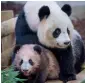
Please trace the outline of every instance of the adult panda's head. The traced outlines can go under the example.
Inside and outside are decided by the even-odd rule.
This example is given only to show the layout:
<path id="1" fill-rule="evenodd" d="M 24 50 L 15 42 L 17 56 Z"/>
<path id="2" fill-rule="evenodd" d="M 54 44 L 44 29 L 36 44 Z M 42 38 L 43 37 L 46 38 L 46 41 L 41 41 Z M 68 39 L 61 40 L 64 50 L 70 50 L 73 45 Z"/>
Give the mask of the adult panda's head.
<path id="1" fill-rule="evenodd" d="M 59 48 L 64 48 L 68 47 L 71 43 L 71 39 L 73 30 L 74 28 L 72 23 L 69 17 L 71 14 L 71 7 L 68 5 L 67 4 L 65 5 L 61 8 L 59 9 L 54 3 L 54 6 L 50 7 L 52 6 L 48 6 L 44 5 L 39 9 L 38 15 L 41 22 L 40 23 L 38 27 L 38 35 L 37 33 L 40 42 L 45 45 L 52 48 L 56 47 Z"/>

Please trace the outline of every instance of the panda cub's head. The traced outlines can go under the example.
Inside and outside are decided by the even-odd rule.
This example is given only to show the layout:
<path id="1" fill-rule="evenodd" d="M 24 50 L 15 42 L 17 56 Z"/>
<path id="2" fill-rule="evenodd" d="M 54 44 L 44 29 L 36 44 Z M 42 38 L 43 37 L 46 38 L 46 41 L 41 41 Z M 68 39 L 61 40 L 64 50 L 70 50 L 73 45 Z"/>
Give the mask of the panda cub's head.
<path id="1" fill-rule="evenodd" d="M 56 6 L 57 4 L 55 6 L 55 3 L 53 7 L 49 6 L 51 5 L 47 6 L 42 6 L 40 9 L 38 14 L 39 14 L 40 21 L 41 21 L 38 27 L 38 33 L 37 33 L 39 40 L 42 44 L 52 48 L 56 47 L 59 48 L 64 48 L 68 47 L 71 43 L 72 35 L 72 33 L 74 29 L 73 25 L 69 17 L 71 13 L 71 7 L 69 5 L 65 5 L 60 9 L 57 7 Z M 57 9 L 55 9 L 56 7 Z"/>
<path id="2" fill-rule="evenodd" d="M 21 72 L 21 74 L 22 72 L 24 76 L 28 76 L 34 73 L 35 73 L 35 70 L 36 72 L 39 67 L 40 63 L 40 56 L 41 50 L 40 46 L 36 45 L 24 45 L 22 46 L 16 46 L 14 50 L 15 54 L 16 52 L 15 58 L 13 63 L 15 68 Z"/>

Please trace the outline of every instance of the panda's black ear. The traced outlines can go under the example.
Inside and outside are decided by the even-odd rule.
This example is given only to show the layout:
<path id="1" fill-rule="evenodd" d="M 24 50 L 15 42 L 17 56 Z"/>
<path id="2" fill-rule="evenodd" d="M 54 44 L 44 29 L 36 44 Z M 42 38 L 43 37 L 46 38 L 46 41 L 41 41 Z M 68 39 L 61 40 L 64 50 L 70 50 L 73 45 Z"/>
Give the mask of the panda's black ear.
<path id="1" fill-rule="evenodd" d="M 13 51 L 15 53 L 17 53 L 21 47 L 22 46 L 19 45 L 15 46 L 15 47 Z"/>
<path id="2" fill-rule="evenodd" d="M 69 16 L 71 15 L 72 9 L 70 5 L 69 4 L 65 4 L 61 9 Z"/>
<path id="3" fill-rule="evenodd" d="M 41 50 L 42 51 L 40 46 L 39 45 L 35 45 L 33 49 L 35 50 L 33 51 L 35 51 L 39 54 L 41 54 Z"/>
<path id="4" fill-rule="evenodd" d="M 38 16 L 39 14 L 40 22 L 45 16 L 47 19 L 50 14 L 50 10 L 48 6 L 42 6 L 39 10 Z"/>

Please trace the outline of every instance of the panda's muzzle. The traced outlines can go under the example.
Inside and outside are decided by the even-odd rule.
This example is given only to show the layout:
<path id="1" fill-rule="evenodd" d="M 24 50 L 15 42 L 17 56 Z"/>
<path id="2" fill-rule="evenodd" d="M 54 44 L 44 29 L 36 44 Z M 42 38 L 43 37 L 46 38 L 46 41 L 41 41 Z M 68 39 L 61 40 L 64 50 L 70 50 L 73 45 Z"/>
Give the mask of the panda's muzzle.
<path id="1" fill-rule="evenodd" d="M 23 70 L 23 72 L 28 72 L 28 70 Z"/>
<path id="2" fill-rule="evenodd" d="M 68 42 L 64 42 L 65 45 L 69 45 L 71 42 L 69 40 Z"/>
<path id="3" fill-rule="evenodd" d="M 23 62 L 21 66 L 21 69 L 24 71 L 28 71 L 31 67 L 31 65 L 27 62 Z"/>

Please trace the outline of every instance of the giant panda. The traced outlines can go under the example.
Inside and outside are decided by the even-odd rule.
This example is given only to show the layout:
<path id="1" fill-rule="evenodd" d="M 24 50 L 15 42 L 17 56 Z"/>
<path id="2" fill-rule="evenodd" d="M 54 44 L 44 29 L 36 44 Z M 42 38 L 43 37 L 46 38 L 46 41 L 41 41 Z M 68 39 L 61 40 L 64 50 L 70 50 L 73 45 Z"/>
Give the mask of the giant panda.
<path id="1" fill-rule="evenodd" d="M 55 56 L 59 63 L 60 71 L 59 75 L 59 79 L 65 82 L 68 81 L 72 80 L 76 80 L 76 73 L 78 73 L 82 70 L 81 67 L 84 62 L 85 57 L 84 54 L 84 48 L 82 39 L 79 33 L 75 30 L 73 25 L 69 17 L 71 14 L 72 10 L 70 6 L 66 4 L 61 8 L 59 6 L 56 2 L 27 2 L 24 7 L 22 11 L 18 17 L 18 19 L 16 25 L 15 31 L 16 37 L 16 45 L 21 44 L 21 45 L 26 44 L 38 44 L 50 50 Z"/>
<path id="2" fill-rule="evenodd" d="M 49 79 L 49 80 L 58 79 L 60 70 L 59 67 L 59 65 L 56 59 L 55 58 L 54 54 L 48 50 L 44 48 L 39 45 L 33 44 L 25 44 L 21 46 L 20 45 L 16 46 L 14 50 L 16 54 L 13 64 L 14 69 L 17 71 L 19 71 L 19 73 L 18 78 L 27 79 L 27 80 L 23 82 L 28 83 L 26 82 L 30 83 L 45 83 L 45 81 Z"/>

